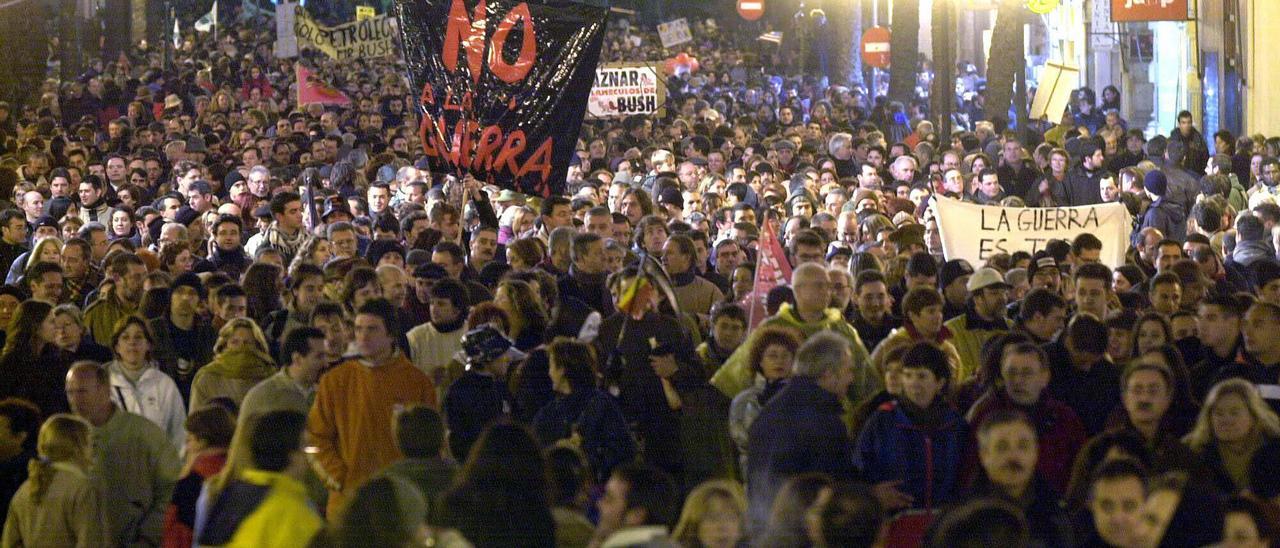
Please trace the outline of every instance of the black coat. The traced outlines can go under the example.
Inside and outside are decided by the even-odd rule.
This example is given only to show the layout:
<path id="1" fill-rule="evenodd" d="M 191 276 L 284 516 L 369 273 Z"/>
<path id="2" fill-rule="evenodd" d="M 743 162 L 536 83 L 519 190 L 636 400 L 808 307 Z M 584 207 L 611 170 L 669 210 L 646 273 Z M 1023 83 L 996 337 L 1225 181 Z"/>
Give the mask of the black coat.
<path id="1" fill-rule="evenodd" d="M 1070 206 L 1082 206 L 1102 203 L 1099 186 L 1102 170 L 1088 171 L 1081 165 L 1068 171 L 1064 184 L 1066 197 Z"/>
<path id="2" fill-rule="evenodd" d="M 674 354 L 678 369 L 670 379 L 676 390 L 682 394 L 693 391 L 707 384 L 707 374 L 688 336 L 677 319 L 666 315 L 650 312 L 639 320 L 626 318 L 621 312 L 603 320 L 595 344 L 606 389 L 617 397 L 623 414 L 643 445 L 645 460 L 671 474 L 680 482 L 684 469 L 679 437 L 679 412 L 671 409 L 667 401 L 661 380 L 655 372 L 650 360 L 655 351 Z"/>
<path id="3" fill-rule="evenodd" d="M 797 375 L 762 409 L 749 431 L 747 474 L 751 530 L 758 530 L 766 523 L 775 496 L 786 480 L 795 475 L 810 472 L 823 472 L 838 480 L 853 479 L 857 473 L 854 467 L 854 445 L 841 418 L 843 408 L 838 397 L 817 385 L 814 378 Z"/>
<path id="4" fill-rule="evenodd" d="M 620 409 L 610 396 L 602 390 L 593 388 L 566 395 L 560 395 L 543 407 L 533 419 L 533 429 L 542 445 L 551 445 L 559 440 L 571 437 L 576 431 L 581 437 L 582 443 L 581 448 L 589 463 L 598 483 L 603 484 L 608 478 L 613 468 L 632 459 L 636 452 L 636 446 L 630 435 Z"/>
<path id="5" fill-rule="evenodd" d="M 499 419 L 509 415 L 512 409 L 512 399 L 504 383 L 493 376 L 469 371 L 450 385 L 444 399 L 444 416 L 449 432 L 449 446 L 456 460 L 465 461 L 471 447 L 486 427 Z"/>

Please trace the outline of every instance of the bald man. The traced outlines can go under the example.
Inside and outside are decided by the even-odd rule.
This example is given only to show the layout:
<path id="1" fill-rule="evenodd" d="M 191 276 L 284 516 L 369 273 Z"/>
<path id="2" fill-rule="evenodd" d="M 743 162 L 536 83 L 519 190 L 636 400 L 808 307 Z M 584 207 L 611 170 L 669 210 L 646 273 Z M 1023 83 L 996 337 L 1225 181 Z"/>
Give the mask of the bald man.
<path id="1" fill-rule="evenodd" d="M 870 368 L 867 350 L 856 331 L 844 318 L 842 311 L 831 307 L 832 295 L 832 285 L 825 266 L 819 263 L 806 263 L 798 266 L 792 273 L 791 286 L 794 292 L 796 304 L 784 303 L 775 315 L 765 319 L 758 327 L 781 326 L 797 331 L 806 339 L 816 333 L 826 330 L 832 331 L 848 340 L 854 363 L 854 380 L 848 391 L 848 397 L 854 402 L 860 401 L 880 390 L 882 381 Z M 755 373 L 750 370 L 749 359 L 750 350 L 762 329 L 754 329 L 745 344 L 740 345 L 711 379 L 711 383 L 731 398 L 752 385 Z"/>
<path id="2" fill-rule="evenodd" d="M 94 362 L 81 361 L 73 365 L 66 376 L 66 393 L 72 411 L 92 424 L 95 450 L 94 479 L 99 485 L 109 533 L 115 546 L 157 546 L 161 544 L 165 512 L 182 466 L 177 450 L 162 429 L 146 418 L 119 408 L 111 401 L 111 386 L 107 370 Z"/>

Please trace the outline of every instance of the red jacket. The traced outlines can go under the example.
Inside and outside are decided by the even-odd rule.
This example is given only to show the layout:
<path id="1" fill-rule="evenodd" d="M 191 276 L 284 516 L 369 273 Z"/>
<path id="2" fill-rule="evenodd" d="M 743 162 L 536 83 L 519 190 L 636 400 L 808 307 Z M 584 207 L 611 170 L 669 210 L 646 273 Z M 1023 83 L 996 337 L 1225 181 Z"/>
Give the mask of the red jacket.
<path id="1" fill-rule="evenodd" d="M 1050 486 L 1059 493 L 1065 493 L 1070 479 L 1073 464 L 1077 453 L 1087 440 L 1083 424 L 1073 410 L 1065 404 L 1043 393 L 1039 402 L 1028 410 L 1013 402 L 1002 389 L 992 388 L 974 404 L 968 415 L 968 421 L 975 433 L 980 429 L 982 422 L 987 415 L 998 410 L 1017 410 L 1026 414 L 1035 426 L 1037 434 L 1038 450 L 1036 473 Z M 970 437 L 970 452 L 964 469 L 972 475 L 979 467 L 976 434 Z"/>
<path id="2" fill-rule="evenodd" d="M 196 457 L 190 470 L 177 484 L 165 515 L 164 531 L 162 539 L 162 548 L 189 548 L 194 545 L 193 531 L 196 506 L 204 481 L 221 471 L 226 462 L 226 450 L 215 450 L 202 453 Z"/>

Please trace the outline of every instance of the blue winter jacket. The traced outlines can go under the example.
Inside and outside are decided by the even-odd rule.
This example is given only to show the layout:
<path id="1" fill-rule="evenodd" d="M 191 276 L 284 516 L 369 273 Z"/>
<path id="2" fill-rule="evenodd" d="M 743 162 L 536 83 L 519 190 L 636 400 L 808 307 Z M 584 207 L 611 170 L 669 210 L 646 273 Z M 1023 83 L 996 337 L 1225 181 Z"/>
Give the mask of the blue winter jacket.
<path id="1" fill-rule="evenodd" d="M 960 414 L 948 406 L 938 427 L 934 429 L 914 424 L 902 407 L 901 403 L 895 400 L 882 404 L 865 426 L 858 440 L 854 464 L 861 470 L 864 479 L 872 484 L 888 481 L 902 481 L 899 490 L 913 497 L 913 508 L 935 508 L 955 501 L 960 493 L 960 470 L 968 437 L 968 425 Z"/>

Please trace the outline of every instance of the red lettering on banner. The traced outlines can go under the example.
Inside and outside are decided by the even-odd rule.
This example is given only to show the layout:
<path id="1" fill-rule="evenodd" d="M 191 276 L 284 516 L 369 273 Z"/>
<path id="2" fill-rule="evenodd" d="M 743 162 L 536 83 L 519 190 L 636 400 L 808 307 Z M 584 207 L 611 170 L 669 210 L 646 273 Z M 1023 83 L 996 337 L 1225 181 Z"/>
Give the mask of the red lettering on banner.
<path id="1" fill-rule="evenodd" d="M 464 47 L 467 53 L 467 60 L 473 81 L 478 82 L 481 72 L 485 40 L 483 35 L 485 27 L 485 1 L 481 0 L 475 8 L 474 20 L 467 15 L 464 1 L 454 0 L 448 18 L 442 55 L 444 65 L 452 72 L 456 71 L 459 48 Z"/>
<path id="2" fill-rule="evenodd" d="M 535 27 L 527 4 L 522 2 L 513 7 L 500 21 L 490 40 L 485 40 L 484 33 L 487 27 L 486 0 L 481 0 L 473 10 L 473 15 L 468 15 L 464 0 L 454 0 L 451 6 L 446 27 L 442 56 L 445 67 L 451 72 L 457 71 L 459 50 L 466 49 L 467 64 L 474 82 L 478 82 L 485 61 L 494 75 L 510 85 L 524 79 L 532 68 L 537 56 L 537 44 Z M 503 57 L 504 45 L 518 20 L 522 23 L 523 36 L 519 53 L 514 63 L 508 63 Z M 484 57 L 487 46 L 489 58 Z"/>
<path id="3" fill-rule="evenodd" d="M 505 169 L 514 176 L 520 174 L 520 168 L 517 166 L 515 156 L 524 151 L 526 143 L 526 134 L 521 130 L 516 130 L 507 136 L 507 140 L 497 158 L 494 166 L 500 169 Z"/>
<path id="4" fill-rule="evenodd" d="M 507 13 L 500 23 L 492 38 L 489 63 L 490 69 L 496 76 L 508 84 L 512 84 L 524 79 L 532 68 L 537 54 L 535 32 L 532 19 L 527 4 L 520 3 Z M 503 53 L 506 41 L 518 17 L 523 23 L 523 37 L 519 54 L 514 64 L 508 64 L 504 58 Z"/>
<path id="5" fill-rule="evenodd" d="M 493 168 L 494 162 L 494 153 L 501 149 L 502 133 L 501 129 L 496 126 L 488 126 L 481 134 L 475 158 L 473 164 L 473 169 L 485 171 L 489 171 Z"/>
<path id="6" fill-rule="evenodd" d="M 519 171 L 518 177 L 522 177 L 528 173 L 536 171 L 539 172 L 541 181 L 546 181 L 549 177 L 552 167 L 551 163 L 552 159 L 552 140 L 548 139 L 543 142 L 525 162 L 524 166 Z"/>

